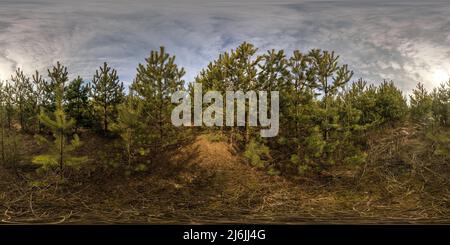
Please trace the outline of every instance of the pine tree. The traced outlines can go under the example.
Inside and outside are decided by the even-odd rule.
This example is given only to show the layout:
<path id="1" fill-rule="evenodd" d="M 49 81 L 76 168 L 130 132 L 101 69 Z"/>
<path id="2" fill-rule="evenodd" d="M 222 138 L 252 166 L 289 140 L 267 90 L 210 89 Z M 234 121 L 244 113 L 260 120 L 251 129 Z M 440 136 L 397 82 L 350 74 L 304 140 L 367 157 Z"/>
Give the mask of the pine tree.
<path id="1" fill-rule="evenodd" d="M 258 79 L 258 66 L 263 57 L 255 56 L 257 49 L 250 43 L 244 42 L 235 49 L 219 55 L 218 59 L 210 63 L 206 69 L 204 69 L 196 79 L 196 83 L 201 83 L 204 93 L 211 90 L 218 91 L 223 94 L 227 91 L 241 91 L 245 93 L 250 90 L 262 89 L 264 87 L 275 87 L 280 76 L 277 69 L 272 69 L 273 73 L 267 72 L 264 76 L 274 78 L 269 81 Z M 241 143 L 248 144 L 251 132 L 250 128 L 247 124 L 244 128 L 233 127 L 229 128 L 222 127 L 222 132 L 228 128 L 230 143 L 235 146 L 241 146 Z M 266 64 L 267 67 L 279 62 L 284 59 L 284 54 L 273 51 L 273 54 L 269 51 Z M 232 117 L 235 117 L 234 122 L 237 122 L 236 113 Z M 246 113 L 247 118 L 248 120 L 248 113 Z"/>
<path id="2" fill-rule="evenodd" d="M 396 87 L 392 81 L 384 81 L 377 87 L 376 104 L 375 110 L 380 116 L 382 121 L 388 123 L 393 123 L 404 119 L 407 114 L 408 110 L 406 100 L 401 90 Z"/>
<path id="3" fill-rule="evenodd" d="M 299 172 L 303 172 L 312 165 L 316 165 L 320 171 L 321 170 L 338 162 L 336 155 L 338 147 L 342 139 L 341 130 L 344 126 L 340 124 L 339 111 L 339 106 L 336 99 L 338 94 L 351 79 L 353 72 L 348 69 L 347 65 L 340 66 L 338 61 L 340 57 L 331 52 L 314 49 L 308 53 L 303 66 L 303 76 L 307 78 L 307 81 L 300 82 L 300 87 L 305 87 L 304 82 L 308 85 L 304 94 L 304 99 L 311 99 L 302 102 L 305 104 L 300 106 L 303 111 L 299 117 L 307 127 L 301 130 L 307 133 L 298 139 L 297 156 L 290 159 L 299 159 L 303 161 L 299 166 Z M 299 71 L 293 70 L 296 75 Z M 322 133 L 322 137 L 318 136 Z M 315 151 L 315 147 L 318 147 Z"/>
<path id="4" fill-rule="evenodd" d="M 115 122 L 117 115 L 117 106 L 123 101 L 124 95 L 124 88 L 123 83 L 119 81 L 119 78 L 116 70 L 108 66 L 109 65 L 105 62 L 102 67 L 99 68 L 93 78 L 91 85 L 91 95 L 93 99 L 93 102 L 96 107 L 96 111 L 101 115 L 103 132 L 106 134 L 108 131 L 108 122 Z"/>
<path id="5" fill-rule="evenodd" d="M 43 110 L 49 110 L 51 109 L 49 105 L 51 103 L 49 100 L 50 95 L 51 91 L 52 90 L 50 85 L 43 79 L 42 74 L 41 76 L 37 70 L 34 75 L 32 77 L 32 82 L 34 86 L 34 96 L 36 105 L 35 108 L 35 115 L 39 115 L 40 111 Z M 42 129 L 41 121 L 37 120 L 38 126 L 37 124 L 38 130 L 39 134 L 40 133 Z"/>
<path id="6" fill-rule="evenodd" d="M 87 115 L 89 108 L 89 89 L 88 85 L 86 85 L 81 77 L 78 77 L 72 81 L 68 86 L 65 92 L 64 100 L 66 101 L 65 110 L 68 115 L 76 121 L 74 128 L 76 134 L 79 127 L 86 123 Z"/>
<path id="7" fill-rule="evenodd" d="M 5 88 L 9 85 L 5 81 L 3 84 L 0 80 L 0 163 L 7 167 L 13 167 L 13 169 L 17 175 L 17 171 L 16 164 L 20 161 L 21 139 L 15 132 L 15 130 L 11 129 L 7 130 L 7 123 L 8 125 L 7 116 L 7 100 L 9 96 Z"/>
<path id="8" fill-rule="evenodd" d="M 9 129 L 13 128 L 12 127 L 13 118 L 15 113 L 14 102 L 14 89 L 12 85 L 7 81 L 5 81 L 4 90 L 4 102 L 5 118 L 8 130 Z"/>
<path id="9" fill-rule="evenodd" d="M 281 85 L 282 73 L 285 66 L 284 59 L 284 53 L 282 52 L 269 51 L 264 57 L 261 56 L 254 56 L 258 50 L 253 44 L 244 42 L 235 49 L 231 51 L 230 59 L 226 60 L 224 64 L 225 81 L 227 90 L 235 91 L 239 90 L 246 93 L 250 90 L 267 89 L 267 91 L 277 90 Z M 244 109 L 246 113 L 245 124 L 244 128 L 232 127 L 230 138 L 232 144 L 243 147 L 250 142 L 252 132 L 256 132 L 256 128 L 251 129 L 249 125 L 249 109 L 248 101 L 246 100 Z M 267 80 L 258 80 L 258 77 L 264 75 L 258 73 L 259 64 L 265 57 L 266 62 L 261 65 L 269 67 L 275 66 L 272 70 L 264 69 L 268 71 L 264 74 Z M 237 122 L 237 112 L 232 117 L 235 117 L 234 121 Z"/>
<path id="10" fill-rule="evenodd" d="M 19 121 L 21 128 L 21 130 L 26 131 L 28 130 L 28 124 L 30 120 L 34 115 L 34 108 L 35 104 L 34 101 L 33 87 L 31 82 L 29 78 L 23 74 L 23 72 L 19 67 L 16 71 L 14 76 L 11 76 L 11 80 L 13 84 L 14 98 L 14 102 L 17 106 Z"/>
<path id="11" fill-rule="evenodd" d="M 250 77 L 248 80 L 250 81 L 249 85 L 250 89 L 256 90 L 275 91 L 279 91 L 280 115 L 281 120 L 280 124 L 286 124 L 288 119 L 290 101 L 289 100 L 289 90 L 290 72 L 288 69 L 289 62 L 283 50 L 279 50 L 277 51 L 272 49 L 255 59 L 258 64 L 259 70 L 257 79 Z M 245 129 L 246 133 L 245 142 L 248 143 L 250 139 L 250 128 L 246 125 Z M 247 69 L 255 69 L 250 62 Z M 253 79 L 258 81 L 256 82 L 252 82 Z M 248 122 L 248 117 L 246 121 Z"/>
<path id="12" fill-rule="evenodd" d="M 289 57 L 288 66 L 289 74 L 287 75 L 289 83 L 286 89 L 287 91 L 286 97 L 287 101 L 284 105 L 288 111 L 285 115 L 286 121 L 286 132 L 294 132 L 294 136 L 299 136 L 302 132 L 306 132 L 306 128 L 311 124 L 311 106 L 313 106 L 315 96 L 314 89 L 317 88 L 317 82 L 315 76 L 316 70 L 312 65 L 312 59 L 307 55 L 302 54 L 299 50 L 295 50 L 290 58 Z"/>
<path id="13" fill-rule="evenodd" d="M 427 92 L 422 83 L 418 83 L 415 89 L 412 91 L 412 95 L 410 95 L 410 102 L 411 110 L 410 108 L 411 117 L 413 120 L 421 122 L 421 121 L 428 120 L 430 115 L 431 115 L 432 103 L 432 99 L 431 95 Z"/>
<path id="14" fill-rule="evenodd" d="M 334 121 L 332 109 L 330 105 L 332 102 L 333 96 L 337 94 L 338 90 L 344 87 L 346 83 L 348 83 L 353 75 L 353 71 L 349 71 L 347 65 L 339 66 L 338 63 L 339 56 L 336 56 L 334 52 L 323 51 L 321 50 L 315 49 L 310 51 L 309 55 L 311 58 L 314 66 L 316 70 L 316 78 L 318 82 L 317 88 L 323 95 L 324 113 L 325 113 L 324 117 L 323 126 L 325 134 L 325 140 L 329 139 L 330 130 L 334 127 L 333 122 Z"/>
<path id="15" fill-rule="evenodd" d="M 17 168 L 14 168 L 20 159 L 20 148 L 21 150 L 20 142 L 21 144 L 20 137 L 12 130 L 7 130 L 7 123 L 8 125 L 7 116 L 7 103 L 6 103 L 9 96 L 7 92 L 4 88 L 9 85 L 5 82 L 0 82 L 0 163 L 4 166 L 9 167 L 13 167 L 17 175 Z"/>
<path id="16" fill-rule="evenodd" d="M 53 114 L 53 118 L 50 118 L 43 110 L 39 116 L 39 118 L 43 124 L 51 130 L 55 139 L 53 145 L 43 137 L 38 135 L 35 136 L 40 142 L 50 145 L 49 153 L 44 155 L 40 155 L 33 158 L 33 163 L 41 165 L 41 169 L 46 170 L 56 167 L 58 167 L 61 180 L 64 176 L 64 166 L 78 167 L 80 163 L 84 162 L 87 158 L 83 157 L 77 157 L 71 156 L 71 152 L 73 151 L 81 145 L 78 135 L 74 135 L 72 140 L 68 143 L 68 136 L 72 127 L 76 122 L 72 119 L 68 119 L 63 108 L 63 97 L 68 79 L 68 75 L 67 68 L 58 62 L 57 65 L 52 68 L 52 70 L 48 70 L 49 76 L 54 83 L 55 105 L 55 110 Z"/>
<path id="17" fill-rule="evenodd" d="M 174 106 L 171 102 L 171 95 L 176 91 L 184 90 L 184 80 L 181 80 L 185 73 L 184 68 L 179 68 L 175 63 L 175 56 L 171 56 L 165 52 L 164 47 L 160 47 L 160 51 L 151 51 L 150 56 L 145 59 L 146 64 L 139 64 L 136 77 L 130 88 L 137 94 L 135 95 L 143 100 L 143 117 L 150 131 L 149 136 L 149 142 L 154 145 L 155 150 L 171 141 L 174 137 L 174 128 L 171 123 L 171 112 Z"/>
<path id="18" fill-rule="evenodd" d="M 247 145 L 245 150 L 243 154 L 245 158 L 247 158 L 252 165 L 259 168 L 265 168 L 267 163 L 267 160 L 270 159 L 270 151 L 269 147 L 268 147 L 259 141 L 255 139 L 251 139 Z"/>
<path id="19" fill-rule="evenodd" d="M 357 80 L 359 81 L 353 82 L 350 86 L 346 86 L 338 95 L 337 100 L 337 105 L 339 108 L 339 117 L 340 121 L 345 128 L 355 129 L 359 127 L 361 128 L 369 127 L 371 124 L 378 123 L 379 116 L 370 114 L 375 111 L 375 107 L 376 99 L 375 97 L 376 93 L 373 86 L 367 86 L 367 82 L 361 79 Z"/>
<path id="20" fill-rule="evenodd" d="M 359 114 L 358 119 L 356 123 L 360 125 L 374 126 L 381 123 L 381 115 L 379 115 L 376 108 L 377 94 L 377 90 L 376 86 L 372 85 L 368 85 L 368 83 L 362 79 L 359 80 L 351 84 L 350 88 L 344 91 L 342 100 L 346 104 L 351 104 L 351 107 L 359 111 L 358 114 Z"/>
<path id="21" fill-rule="evenodd" d="M 144 135 L 144 126 L 141 121 L 141 117 L 142 105 L 141 101 L 132 94 L 134 93 L 130 93 L 126 98 L 124 103 L 120 104 L 118 108 L 118 114 L 117 123 L 113 124 L 113 130 L 118 133 L 121 137 L 125 147 L 125 153 L 128 167 L 132 167 L 136 153 L 141 145 L 142 136 Z"/>
<path id="22" fill-rule="evenodd" d="M 259 81 L 257 87 L 258 89 L 270 91 L 274 91 L 285 90 L 289 77 L 289 72 L 287 68 L 288 64 L 288 60 L 287 60 L 283 50 L 276 51 L 272 49 L 255 60 L 260 61 L 258 65 L 260 72 L 258 73 L 258 77 Z"/>
<path id="23" fill-rule="evenodd" d="M 4 90 L 4 82 L 0 81 L 0 138 L 1 156 L 1 160 L 4 165 L 6 158 L 5 139 L 6 138 L 5 133 L 5 100 L 6 96 Z"/>
<path id="24" fill-rule="evenodd" d="M 434 89 L 432 95 L 432 111 L 434 120 L 439 124 L 443 126 L 450 126 L 450 80 L 446 83 L 442 83 L 439 87 Z"/>

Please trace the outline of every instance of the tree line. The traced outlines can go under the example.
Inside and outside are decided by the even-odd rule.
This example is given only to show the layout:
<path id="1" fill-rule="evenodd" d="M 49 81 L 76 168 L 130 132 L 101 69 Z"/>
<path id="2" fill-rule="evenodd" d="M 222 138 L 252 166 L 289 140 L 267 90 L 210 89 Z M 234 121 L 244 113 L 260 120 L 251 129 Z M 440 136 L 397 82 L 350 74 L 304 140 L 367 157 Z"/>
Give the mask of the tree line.
<path id="1" fill-rule="evenodd" d="M 221 138 L 225 139 L 253 165 L 274 174 L 289 174 L 298 175 L 318 173 L 335 165 L 359 165 L 366 161 L 367 131 L 408 120 L 430 127 L 448 128 L 450 124 L 450 81 L 428 92 L 420 82 L 411 94 L 409 100 L 392 81 L 384 81 L 377 86 L 360 79 L 353 81 L 353 72 L 344 64 L 340 64 L 338 55 L 333 52 L 315 49 L 304 53 L 298 50 L 288 55 L 282 50 L 270 50 L 262 54 L 251 44 L 243 43 L 235 49 L 221 54 L 197 75 L 194 82 L 203 84 L 203 93 L 212 90 L 224 92 L 228 90 L 238 91 L 263 90 L 280 92 L 280 134 L 273 138 L 260 138 L 258 127 L 226 127 L 204 128 Z M 137 159 L 144 157 L 151 158 L 182 139 L 186 129 L 173 126 L 171 122 L 171 111 L 175 106 L 171 101 L 171 95 L 176 91 L 183 90 L 193 93 L 192 83 L 186 85 L 183 77 L 186 71 L 175 63 L 175 56 L 168 54 L 162 46 L 159 50 L 152 51 L 142 64 L 138 65 L 136 76 L 126 92 L 116 70 L 105 63 L 98 68 L 90 81 L 85 81 L 79 76 L 69 81 L 68 68 L 59 62 L 48 70 L 46 78 L 37 71 L 30 77 L 18 68 L 9 81 L 0 82 L 1 161 L 5 165 L 15 165 L 17 149 L 20 145 L 20 134 L 32 134 L 38 144 L 45 145 L 47 152 L 33 157 L 33 162 L 39 166 L 39 171 L 57 171 L 63 178 L 65 169 L 82 167 L 88 156 L 73 154 L 82 143 L 78 135 L 87 129 L 95 132 L 101 137 L 119 137 L 123 147 L 124 167 L 143 172 L 148 166 Z"/>

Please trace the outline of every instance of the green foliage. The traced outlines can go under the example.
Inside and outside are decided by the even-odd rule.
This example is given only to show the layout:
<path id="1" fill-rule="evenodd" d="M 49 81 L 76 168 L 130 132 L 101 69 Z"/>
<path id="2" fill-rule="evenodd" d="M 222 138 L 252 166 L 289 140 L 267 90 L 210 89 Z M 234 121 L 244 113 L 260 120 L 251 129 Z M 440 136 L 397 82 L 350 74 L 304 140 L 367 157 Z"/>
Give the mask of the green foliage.
<path id="1" fill-rule="evenodd" d="M 224 134 L 212 132 L 207 135 L 207 139 L 211 142 L 222 142 L 226 141 L 227 138 L 226 137 Z"/>
<path id="2" fill-rule="evenodd" d="M 12 86 L 14 97 L 14 102 L 17 108 L 17 112 L 21 129 L 22 131 L 27 131 L 30 125 L 29 125 L 35 116 L 36 108 L 36 102 L 34 96 L 32 83 L 28 77 L 24 75 L 23 71 L 19 68 L 11 78 Z"/>
<path id="3" fill-rule="evenodd" d="M 140 100 L 139 100 L 131 94 L 125 98 L 125 102 L 118 107 L 118 115 L 117 122 L 112 126 L 113 131 L 119 134 L 121 138 L 124 145 L 126 158 L 128 166 L 131 166 L 133 163 L 135 158 L 139 153 L 138 149 L 142 144 L 142 138 L 144 130 L 144 126 L 140 120 L 141 118 L 142 104 Z"/>
<path id="4" fill-rule="evenodd" d="M 367 157 L 367 153 L 361 152 L 349 156 L 344 159 L 344 163 L 349 165 L 358 166 L 359 166 L 366 162 Z"/>
<path id="5" fill-rule="evenodd" d="M 382 125 L 387 127 L 403 121 L 409 113 L 411 120 L 435 128 L 448 127 L 450 123 L 450 81 L 428 93 L 420 82 L 410 96 L 409 109 L 402 91 L 391 82 L 384 81 L 377 86 L 360 79 L 350 84 L 353 73 L 346 64 L 341 64 L 338 56 L 333 52 L 315 49 L 305 53 L 298 50 L 289 55 L 282 50 L 271 50 L 260 54 L 254 45 L 244 42 L 235 49 L 221 54 L 199 73 L 195 80 L 203 85 L 203 93 L 214 90 L 224 93 L 228 90 L 238 91 L 263 90 L 280 92 L 280 135 L 276 138 L 262 142 L 258 135 L 260 128 L 247 125 L 240 127 L 217 127 L 209 132 L 208 139 L 214 142 L 227 140 L 255 166 L 266 169 L 272 175 L 291 173 L 301 175 L 324 171 L 341 166 L 360 166 L 366 161 L 368 132 Z M 168 54 L 162 46 L 158 51 L 152 51 L 144 63 L 138 65 L 136 77 L 126 96 L 116 70 L 104 63 L 96 72 L 90 84 L 86 84 L 80 76 L 68 83 L 67 68 L 58 63 L 48 74 L 49 79 L 45 80 L 37 71 L 30 79 L 20 68 L 15 72 L 10 82 L 0 83 L 1 158 L 3 163 L 18 163 L 20 139 L 14 130 L 17 124 L 26 133 L 37 133 L 35 137 L 40 144 L 48 146 L 48 153 L 34 157 L 33 162 L 41 166 L 41 170 L 58 169 L 63 177 L 64 166 L 79 168 L 87 158 L 74 156 L 81 143 L 77 135 L 72 133 L 81 127 L 88 130 L 98 123 L 106 134 L 110 130 L 119 136 L 123 152 L 116 153 L 113 160 L 109 155 L 103 160 L 114 167 L 123 167 L 128 174 L 147 171 L 152 157 L 165 150 L 168 145 L 181 142 L 181 138 L 192 131 L 175 128 L 171 122 L 171 113 L 174 106 L 171 102 L 171 95 L 176 91 L 185 90 L 183 77 L 186 71 L 175 63 L 175 57 Z M 447 133 L 428 133 L 428 139 L 433 142 L 434 154 L 441 157 L 449 154 Z M 52 141 L 40 134 L 49 132 L 53 134 Z"/>
<path id="6" fill-rule="evenodd" d="M 120 82 L 116 70 L 109 67 L 107 63 L 105 62 L 102 67 L 99 68 L 93 78 L 91 84 L 91 94 L 95 108 L 96 114 L 102 122 L 102 128 L 104 133 L 108 133 L 108 126 L 109 122 L 115 123 L 117 116 L 117 106 L 123 101 L 124 95 L 124 88 L 123 83 Z"/>
<path id="7" fill-rule="evenodd" d="M 363 163 L 366 157 L 364 151 L 365 132 L 383 123 L 393 123 L 404 119 L 408 111 L 406 101 L 401 91 L 391 82 L 384 82 L 378 87 L 371 85 L 361 79 L 347 86 L 354 73 L 345 65 L 339 64 L 339 57 L 334 52 L 315 50 L 305 53 L 295 50 L 290 58 L 286 56 L 283 50 L 271 50 L 262 55 L 256 55 L 257 49 L 249 43 L 243 43 L 234 50 L 222 54 L 205 68 L 196 79 L 197 83 L 202 83 L 204 91 L 217 90 L 223 93 L 227 90 L 280 90 L 280 135 L 278 140 L 268 142 L 267 146 L 281 159 L 286 159 L 298 173 L 303 173 L 315 169 L 320 171 L 336 164 L 358 165 Z M 257 165 L 264 165 L 258 156 L 255 141 L 257 129 L 246 127 L 221 127 L 222 131 L 229 136 L 231 143 L 244 151 L 244 155 Z M 284 169 L 282 161 L 272 166 L 276 169 Z"/>
<path id="8" fill-rule="evenodd" d="M 444 157 L 448 159 L 450 158 L 450 134 L 447 130 L 443 130 L 440 128 L 432 128 L 434 127 L 430 128 L 426 134 L 426 138 L 432 142 L 433 153 L 434 155 Z"/>
<path id="9" fill-rule="evenodd" d="M 414 121 L 421 122 L 425 121 L 425 122 L 429 120 L 431 116 L 432 102 L 432 98 L 430 94 L 429 94 L 421 83 L 418 83 L 416 87 L 412 92 L 412 95 L 410 95 L 410 113 L 411 117 Z"/>
<path id="10" fill-rule="evenodd" d="M 309 136 L 306 137 L 304 143 L 305 141 L 305 147 L 308 156 L 313 156 L 311 157 L 317 158 L 321 157 L 324 152 L 324 149 L 326 145 L 326 141 L 324 140 L 323 135 L 320 130 L 318 126 L 315 126 L 315 127 L 311 129 Z"/>
<path id="11" fill-rule="evenodd" d="M 311 168 L 310 164 L 307 163 L 307 159 L 306 161 L 301 159 L 300 158 L 297 154 L 292 154 L 290 158 L 290 162 L 295 166 L 297 166 L 297 173 L 301 175 L 303 175 L 307 173 Z"/>
<path id="12" fill-rule="evenodd" d="M 12 128 L 12 124 L 15 110 L 14 107 L 14 90 L 12 86 L 12 85 L 7 82 L 5 82 L 1 84 L 3 87 L 1 91 L 2 99 L 2 107 L 4 111 L 4 119 L 2 119 L 6 121 L 7 128 L 10 129 Z"/>
<path id="13" fill-rule="evenodd" d="M 385 81 L 377 88 L 376 104 L 375 108 L 377 112 L 381 117 L 384 122 L 395 122 L 404 119 L 407 114 L 408 110 L 406 100 L 403 95 L 401 90 L 396 87 L 392 81 L 389 82 Z"/>
<path id="14" fill-rule="evenodd" d="M 138 164 L 134 169 L 134 171 L 139 172 L 144 172 L 148 170 L 148 168 L 146 164 Z"/>
<path id="15" fill-rule="evenodd" d="M 254 139 L 251 139 L 245 150 L 244 155 L 249 161 L 253 166 L 260 168 L 264 168 L 268 159 L 270 158 L 270 151 L 269 147 L 268 147 L 262 143 Z"/>
<path id="16" fill-rule="evenodd" d="M 175 56 L 170 56 L 162 46 L 159 51 L 151 51 L 150 56 L 145 59 L 145 64 L 139 64 L 136 77 L 132 84 L 130 89 L 142 103 L 142 108 L 140 115 L 143 123 L 145 123 L 147 132 L 144 133 L 147 137 L 145 144 L 152 148 L 155 153 L 160 150 L 165 146 L 174 142 L 178 136 L 175 128 L 171 122 L 171 112 L 174 106 L 171 102 L 171 95 L 176 91 L 184 90 L 184 80 L 181 80 L 185 73 L 184 68 L 179 68 L 175 63 Z"/>
<path id="17" fill-rule="evenodd" d="M 74 119 L 76 123 L 75 124 L 75 134 L 79 127 L 83 125 L 88 125 L 89 115 L 90 110 L 89 105 L 90 107 L 89 100 L 89 89 L 88 85 L 84 84 L 82 77 L 78 77 L 70 83 L 65 91 L 64 98 L 66 102 L 65 107 L 65 111 L 69 117 Z"/>
<path id="18" fill-rule="evenodd" d="M 54 111 L 54 98 L 52 90 L 53 85 L 44 80 L 37 70 L 32 77 L 34 100 L 35 104 L 34 109 L 34 114 L 39 116 L 40 111 L 43 110 L 50 111 Z M 38 117 L 37 119 L 37 131 L 40 133 L 42 130 L 42 126 Z"/>
<path id="19" fill-rule="evenodd" d="M 432 114 L 435 121 L 436 122 L 441 125 L 446 127 L 450 126 L 450 80 L 446 83 L 442 84 L 437 88 L 434 89 L 432 95 Z"/>
<path id="20" fill-rule="evenodd" d="M 40 121 L 53 132 L 54 141 L 52 142 L 47 141 L 44 137 L 38 136 L 39 142 L 46 143 L 49 147 L 49 152 L 46 154 L 35 156 L 33 159 L 33 163 L 40 165 L 40 169 L 45 171 L 48 170 L 58 168 L 61 178 L 63 178 L 64 167 L 69 166 L 75 168 L 79 168 L 82 163 L 86 161 L 86 157 L 78 157 L 72 156 L 72 152 L 81 145 L 79 137 L 75 134 L 69 143 L 67 133 L 68 135 L 75 122 L 72 118 L 68 120 L 63 109 L 63 97 L 65 88 L 65 84 L 68 80 L 68 75 L 67 68 L 62 65 L 58 62 L 52 69 L 48 71 L 50 77 L 54 83 L 55 103 L 55 110 L 51 119 L 43 110 L 39 116 Z"/>
<path id="21" fill-rule="evenodd" d="M 21 147 L 22 141 L 21 136 L 17 134 L 14 130 L 10 128 L 11 119 L 8 114 L 11 104 L 11 96 L 8 84 L 0 83 L 0 164 L 7 167 L 17 167 L 17 166 L 21 159 Z"/>
<path id="22" fill-rule="evenodd" d="M 342 124 L 348 129 L 360 130 L 369 128 L 382 122 L 382 116 L 377 111 L 377 89 L 374 85 L 367 86 L 367 82 L 361 79 L 351 84 L 351 86 L 345 88 L 340 94 L 337 99 L 337 104 L 339 107 L 339 117 Z"/>
<path id="23" fill-rule="evenodd" d="M 277 176 L 281 174 L 281 172 L 274 167 L 272 166 L 270 166 L 267 171 L 267 175 L 268 174 L 272 176 Z"/>
<path id="24" fill-rule="evenodd" d="M 22 160 L 23 156 L 22 148 L 23 140 L 20 134 L 18 134 L 12 130 L 6 130 L 3 128 L 0 133 L 0 164 L 6 167 L 12 168 L 16 168 Z"/>
<path id="25" fill-rule="evenodd" d="M 340 56 L 336 56 L 334 52 L 322 51 L 323 50 L 314 49 L 308 54 L 311 58 L 314 68 L 316 71 L 315 77 L 318 82 L 318 90 L 323 93 L 323 100 L 326 105 L 329 103 L 328 99 L 335 94 L 352 78 L 353 72 L 348 70 L 348 65 L 339 66 L 338 60 Z"/>
<path id="26" fill-rule="evenodd" d="M 228 90 L 235 91 L 239 90 L 245 92 L 252 90 L 271 88 L 276 89 L 284 78 L 280 76 L 282 67 L 284 67 L 284 56 L 283 52 L 270 51 L 264 56 L 255 56 L 257 49 L 251 44 L 244 42 L 235 49 L 219 55 L 218 59 L 210 63 L 206 69 L 202 70 L 196 80 L 197 83 L 201 83 L 204 93 L 211 90 L 219 91 L 224 94 Z M 249 142 L 252 135 L 252 129 L 247 125 L 241 128 L 233 127 L 222 127 L 221 130 L 226 134 L 233 145 L 240 146 L 244 145 Z M 262 68 L 259 74 L 258 68 Z M 226 112 L 223 117 L 226 118 Z"/>
<path id="27" fill-rule="evenodd" d="M 252 86 L 252 80 L 248 81 L 246 86 L 252 89 L 256 89 L 270 91 L 283 91 L 287 84 L 289 78 L 288 63 L 289 61 L 287 60 L 283 50 L 275 51 L 277 50 L 271 50 L 267 52 L 267 53 L 257 57 L 254 62 L 258 62 L 258 66 L 260 70 L 258 74 L 258 83 Z M 253 69 L 251 62 L 247 65 Z M 255 49 L 251 46 L 255 50 Z"/>

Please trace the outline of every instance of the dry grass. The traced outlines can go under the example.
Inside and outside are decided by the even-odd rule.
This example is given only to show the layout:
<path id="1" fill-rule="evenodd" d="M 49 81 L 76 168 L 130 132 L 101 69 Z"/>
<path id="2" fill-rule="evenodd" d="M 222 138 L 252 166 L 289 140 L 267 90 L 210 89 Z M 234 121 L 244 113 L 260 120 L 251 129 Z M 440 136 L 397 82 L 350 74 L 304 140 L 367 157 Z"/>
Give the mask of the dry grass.
<path id="1" fill-rule="evenodd" d="M 43 180 L 30 171 L 23 171 L 17 175 L 6 169 L 0 169 L 0 220 L 5 223 L 239 223 L 243 222 L 258 223 L 449 223 L 448 162 L 437 168 L 419 161 L 426 153 L 417 152 L 415 146 L 421 149 L 425 147 L 421 137 L 413 127 L 397 128 L 373 140 L 368 163 L 345 177 L 325 182 L 316 181 L 296 183 L 277 176 L 270 176 L 249 166 L 239 156 L 232 153 L 228 144 L 219 141 L 211 142 L 206 135 L 199 135 L 192 144 L 188 144 L 161 155 L 152 165 L 148 173 L 127 177 L 105 167 L 105 162 L 121 161 L 115 140 L 98 138 L 91 135 L 84 135 L 85 147 L 80 151 L 90 156 L 92 169 L 73 176 L 66 183 L 33 185 L 33 181 Z M 105 152 L 92 151 L 96 145 L 104 145 Z M 28 154 L 41 150 L 30 146 Z M 55 176 L 49 175 L 46 180 L 50 183 Z M 412 169 L 416 169 L 416 176 L 412 176 Z"/>

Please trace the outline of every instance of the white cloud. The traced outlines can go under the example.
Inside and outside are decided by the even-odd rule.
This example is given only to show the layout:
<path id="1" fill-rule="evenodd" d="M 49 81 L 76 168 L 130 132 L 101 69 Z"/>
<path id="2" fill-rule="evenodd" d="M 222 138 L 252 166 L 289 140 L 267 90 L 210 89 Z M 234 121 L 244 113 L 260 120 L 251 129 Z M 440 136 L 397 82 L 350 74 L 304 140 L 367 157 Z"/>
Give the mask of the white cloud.
<path id="1" fill-rule="evenodd" d="M 414 87 L 416 82 L 421 81 L 431 86 L 437 83 L 432 79 L 435 69 L 450 70 L 450 41 L 448 37 L 450 30 L 450 4 L 440 1 L 387 1 L 365 0 L 310 1 L 294 0 L 282 2 L 254 0 L 234 1 L 211 1 L 201 0 L 171 1 L 155 0 L 151 1 L 137 0 L 128 1 L 110 0 L 73 1 L 65 0 L 44 0 L 40 1 L 26 0 L 8 1 L 0 0 L 0 78 L 6 78 L 2 74 L 10 72 L 18 65 L 30 73 L 35 69 L 43 71 L 58 60 L 66 64 L 73 75 L 80 74 L 88 80 L 102 61 L 107 61 L 117 68 L 122 79 L 129 82 L 133 79 L 136 65 L 144 60 L 150 51 L 164 44 L 168 51 L 177 56 L 177 62 L 187 70 L 186 80 L 191 81 L 196 74 L 221 52 L 235 47 L 243 41 L 250 41 L 263 50 L 274 48 L 283 48 L 289 53 L 296 48 L 306 51 L 312 48 L 318 48 L 334 50 L 341 55 L 342 61 L 349 64 L 356 73 L 356 78 L 362 76 L 373 82 L 389 79 L 395 80 L 403 90 L 407 91 Z"/>

